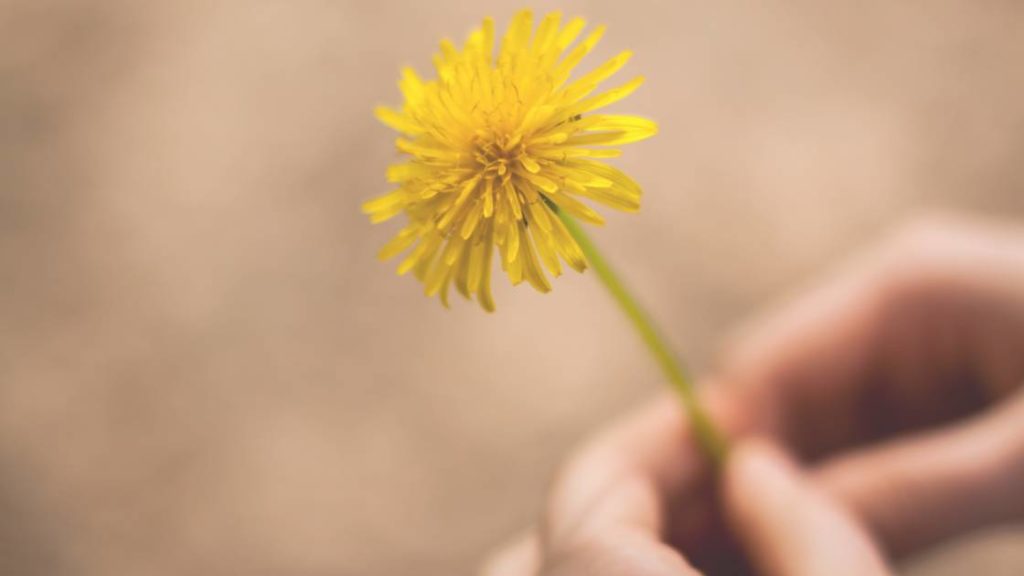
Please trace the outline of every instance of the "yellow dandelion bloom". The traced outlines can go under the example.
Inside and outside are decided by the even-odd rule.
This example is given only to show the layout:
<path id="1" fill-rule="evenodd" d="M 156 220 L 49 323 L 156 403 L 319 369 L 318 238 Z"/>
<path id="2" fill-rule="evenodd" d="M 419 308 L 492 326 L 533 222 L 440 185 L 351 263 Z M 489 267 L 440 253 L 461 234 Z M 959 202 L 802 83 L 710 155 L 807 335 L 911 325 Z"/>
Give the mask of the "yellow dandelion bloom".
<path id="1" fill-rule="evenodd" d="M 488 312 L 494 309 L 490 280 L 493 252 L 497 253 L 513 285 L 525 280 L 543 293 L 551 290 L 546 272 L 559 277 L 563 261 L 578 272 L 586 269 L 586 257 L 558 215 L 559 211 L 590 223 L 601 224 L 603 218 L 580 199 L 627 211 L 638 210 L 641 188 L 621 171 L 600 161 L 621 154 L 614 146 L 648 138 L 657 132 L 656 123 L 642 117 L 595 113 L 632 93 L 643 81 L 642 76 L 596 95 L 597 87 L 627 63 L 632 53 L 624 51 L 588 73 L 572 78 L 573 69 L 595 46 L 605 30 L 600 26 L 577 43 L 586 23 L 577 17 L 562 25 L 559 13 L 548 14 L 534 31 L 532 12 L 523 10 L 514 17 L 496 52 L 494 23 L 490 18 L 472 32 L 461 49 L 444 39 L 434 60 L 438 79 L 425 80 L 406 67 L 399 83 L 405 102 L 401 110 L 379 106 L 375 116 L 401 134 L 395 145 L 408 158 L 389 167 L 386 178 L 397 188 L 362 205 L 375 224 L 404 213 L 408 223 L 379 253 L 384 260 L 410 250 L 397 269 L 401 275 L 411 271 L 424 283 L 427 295 L 439 295 L 445 306 L 451 283 L 465 298 L 475 297 Z"/>

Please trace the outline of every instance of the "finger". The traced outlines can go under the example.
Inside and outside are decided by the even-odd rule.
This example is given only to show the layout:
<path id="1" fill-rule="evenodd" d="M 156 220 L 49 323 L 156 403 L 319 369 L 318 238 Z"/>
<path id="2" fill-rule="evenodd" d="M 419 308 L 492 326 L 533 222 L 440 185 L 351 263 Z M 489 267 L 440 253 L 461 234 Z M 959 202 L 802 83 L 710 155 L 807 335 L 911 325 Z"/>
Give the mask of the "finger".
<path id="1" fill-rule="evenodd" d="M 659 503 L 658 491 L 649 480 L 636 476 L 616 479 L 595 499 L 571 529 L 556 536 L 552 534 L 544 543 L 544 575 L 554 574 L 581 575 L 595 573 L 599 568 L 608 574 L 616 574 L 618 570 L 631 574 L 674 574 L 687 567 L 681 555 L 664 544 L 660 536 L 663 510 Z"/>
<path id="2" fill-rule="evenodd" d="M 667 502 L 684 503 L 709 476 L 709 463 L 694 442 L 677 397 L 666 395 L 628 416 L 599 435 L 569 460 L 556 477 L 547 502 L 541 534 L 545 549 L 557 547 L 578 537 L 582 533 L 625 527 L 648 534 L 652 538 L 660 538 L 664 527 L 663 511 Z M 726 429 L 739 430 L 746 425 L 740 407 L 746 405 L 723 390 L 705 396 L 707 407 L 713 419 Z"/>
<path id="3" fill-rule="evenodd" d="M 903 556 L 957 535 L 988 525 L 1024 519 L 1024 409 L 1024 391 L 1008 402 L 986 414 L 957 426 L 918 435 L 845 454 L 823 463 L 815 478 L 825 489 L 852 508 L 870 527 L 891 555 Z"/>
<path id="4" fill-rule="evenodd" d="M 870 576 L 890 574 L 879 551 L 866 532 L 846 510 L 820 490 L 787 458 L 770 445 L 756 441 L 749 441 L 734 448 L 726 465 L 724 480 L 724 494 L 727 519 L 757 568 L 763 573 L 772 576 L 817 576 L 823 574 L 834 576 Z"/>
<path id="5" fill-rule="evenodd" d="M 537 576 L 540 569 L 541 562 L 539 540 L 536 533 L 532 531 L 519 537 L 492 555 L 484 564 L 480 572 L 481 576 Z"/>
<path id="6" fill-rule="evenodd" d="M 701 575 L 677 551 L 651 537 L 646 532 L 620 528 L 615 528 L 594 533 L 586 537 L 573 540 L 571 544 L 562 547 L 556 555 L 546 558 L 540 576 L 697 576 Z"/>
<path id="7" fill-rule="evenodd" d="M 859 445 L 894 433 L 925 428 L 974 412 L 1007 394 L 1024 380 L 1024 309 L 1024 236 L 1020 231 L 941 221 L 917 225 L 842 269 L 832 280 L 747 329 L 730 349 L 721 373 L 724 379 L 752 387 L 768 388 L 765 410 L 775 415 L 778 434 L 805 456 L 816 457 L 834 450 Z"/>

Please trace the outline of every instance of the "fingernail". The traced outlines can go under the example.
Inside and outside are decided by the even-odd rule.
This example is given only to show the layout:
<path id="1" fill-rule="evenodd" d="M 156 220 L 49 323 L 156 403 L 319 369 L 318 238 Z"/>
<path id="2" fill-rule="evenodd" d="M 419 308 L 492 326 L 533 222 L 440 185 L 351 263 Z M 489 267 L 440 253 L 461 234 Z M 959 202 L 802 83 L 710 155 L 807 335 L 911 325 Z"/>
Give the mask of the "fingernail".
<path id="1" fill-rule="evenodd" d="M 745 490 L 753 489 L 759 492 L 773 492 L 791 487 L 798 481 L 795 466 L 791 459 L 782 451 L 770 443 L 760 440 L 747 440 L 732 449 L 729 465 L 732 469 L 732 475 L 736 481 L 741 482 Z"/>

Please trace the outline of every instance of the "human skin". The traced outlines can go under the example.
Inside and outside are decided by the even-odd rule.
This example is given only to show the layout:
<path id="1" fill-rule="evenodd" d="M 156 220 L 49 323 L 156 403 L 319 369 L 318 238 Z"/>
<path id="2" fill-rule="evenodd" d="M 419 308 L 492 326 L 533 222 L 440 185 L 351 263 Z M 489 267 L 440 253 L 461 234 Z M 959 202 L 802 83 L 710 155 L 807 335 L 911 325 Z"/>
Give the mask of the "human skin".
<path id="1" fill-rule="evenodd" d="M 888 574 L 884 558 L 900 559 L 955 536 L 989 525 L 1024 520 L 1024 278 L 1024 229 L 947 217 L 933 217 L 905 227 L 836 272 L 830 279 L 799 294 L 792 302 L 741 330 L 724 352 L 719 367 L 702 387 L 702 400 L 734 443 L 723 469 L 715 471 L 695 444 L 676 398 L 662 397 L 603 429 L 566 461 L 553 483 L 542 518 L 524 537 L 495 554 L 482 570 L 486 576 L 677 576 L 697 574 L 836 575 Z"/>

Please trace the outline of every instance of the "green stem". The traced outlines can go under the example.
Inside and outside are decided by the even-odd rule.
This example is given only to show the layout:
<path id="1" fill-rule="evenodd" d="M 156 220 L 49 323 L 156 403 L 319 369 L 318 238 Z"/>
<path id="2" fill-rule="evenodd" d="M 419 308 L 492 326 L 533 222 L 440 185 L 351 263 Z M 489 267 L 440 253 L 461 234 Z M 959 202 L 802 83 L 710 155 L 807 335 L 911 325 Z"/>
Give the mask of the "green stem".
<path id="1" fill-rule="evenodd" d="M 562 210 L 555 210 L 580 247 L 595 272 L 617 303 L 625 313 L 650 351 L 682 401 L 697 439 L 707 454 L 718 465 L 724 461 L 727 445 L 724 436 L 713 422 L 699 400 L 694 386 L 678 357 L 674 354 L 651 318 L 632 295 L 585 232 L 574 219 Z"/>

